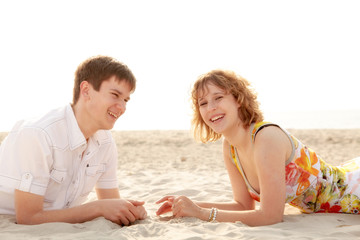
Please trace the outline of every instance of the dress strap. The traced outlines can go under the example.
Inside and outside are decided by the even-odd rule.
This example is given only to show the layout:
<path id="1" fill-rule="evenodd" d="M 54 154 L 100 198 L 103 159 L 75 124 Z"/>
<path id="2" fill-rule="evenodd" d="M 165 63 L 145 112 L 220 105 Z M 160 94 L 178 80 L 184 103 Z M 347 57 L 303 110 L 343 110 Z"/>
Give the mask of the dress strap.
<path id="1" fill-rule="evenodd" d="M 250 129 L 252 139 L 253 143 L 255 140 L 256 134 L 262 129 L 269 126 L 275 126 L 281 128 L 278 125 L 270 122 L 259 122 L 257 123 L 252 123 Z"/>
<path id="2" fill-rule="evenodd" d="M 234 146 L 230 146 L 230 152 L 232 159 L 236 166 L 238 170 L 242 176 L 244 180 L 246 185 L 247 185 L 248 190 L 255 200 L 260 201 L 260 195 L 249 183 L 244 171 L 243 170 L 241 163 L 239 160 L 239 158 L 235 147 Z"/>
<path id="3" fill-rule="evenodd" d="M 292 152 L 290 156 L 287 160 L 285 164 L 286 165 L 288 165 L 292 160 L 295 154 L 295 145 L 293 140 L 291 136 L 286 130 L 282 128 L 278 125 L 270 122 L 259 122 L 257 123 L 252 123 L 250 127 L 250 130 L 253 143 L 254 141 L 257 133 L 264 128 L 270 126 L 275 126 L 281 129 L 288 137 L 291 143 L 292 147 Z"/>

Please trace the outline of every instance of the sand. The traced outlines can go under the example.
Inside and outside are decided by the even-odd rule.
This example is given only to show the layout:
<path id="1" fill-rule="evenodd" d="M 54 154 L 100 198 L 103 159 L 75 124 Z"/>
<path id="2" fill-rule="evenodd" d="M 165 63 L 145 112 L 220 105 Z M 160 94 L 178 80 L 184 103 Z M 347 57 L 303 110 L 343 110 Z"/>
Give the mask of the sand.
<path id="1" fill-rule="evenodd" d="M 122 197 L 146 201 L 145 206 L 148 212 L 148 218 L 127 227 L 121 227 L 103 218 L 98 218 L 82 224 L 50 223 L 33 226 L 16 225 L 14 216 L 0 215 L 0 239 L 147 239 L 316 239 L 360 239 L 360 216 L 343 214 L 303 214 L 293 207 L 286 205 L 285 213 L 283 222 L 274 225 L 257 227 L 250 227 L 240 223 L 211 223 L 192 218 L 173 219 L 169 214 L 163 217 L 156 217 L 155 212 L 158 207 L 154 202 L 165 195 L 172 194 L 178 195 L 183 194 L 195 200 L 208 201 L 232 201 L 232 192 L 228 177 L 222 160 L 221 141 L 209 144 L 195 143 L 189 131 L 114 131 L 113 135 L 118 145 L 119 155 L 119 167 L 118 172 L 120 193 Z M 360 129 L 335 130 L 310 130 L 288 129 L 292 133 L 317 152 L 328 162 L 335 165 L 360 155 Z M 0 141 L 5 137 L 7 133 L 0 133 Z M 88 200 L 95 200 L 95 195 L 91 194 Z"/>

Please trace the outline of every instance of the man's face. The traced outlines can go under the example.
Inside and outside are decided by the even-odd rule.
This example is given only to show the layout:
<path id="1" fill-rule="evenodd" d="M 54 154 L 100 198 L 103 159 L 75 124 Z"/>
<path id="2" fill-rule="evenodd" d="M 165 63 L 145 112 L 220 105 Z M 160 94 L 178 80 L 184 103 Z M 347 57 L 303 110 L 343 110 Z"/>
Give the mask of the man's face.
<path id="1" fill-rule="evenodd" d="M 99 91 L 94 90 L 90 84 L 89 94 L 90 98 L 87 107 L 91 119 L 88 120 L 95 126 L 92 126 L 98 130 L 103 129 L 107 130 L 112 129 L 117 119 L 125 112 L 127 103 L 130 99 L 131 89 L 130 85 L 124 80 L 119 81 L 114 75 L 101 84 Z"/>

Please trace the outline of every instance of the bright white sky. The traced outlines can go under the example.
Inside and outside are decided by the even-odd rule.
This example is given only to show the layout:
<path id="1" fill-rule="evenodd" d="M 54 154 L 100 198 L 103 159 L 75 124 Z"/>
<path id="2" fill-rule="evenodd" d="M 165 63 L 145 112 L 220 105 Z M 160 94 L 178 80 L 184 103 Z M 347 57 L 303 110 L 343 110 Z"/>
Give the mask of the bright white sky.
<path id="1" fill-rule="evenodd" d="M 53 108 L 65 105 L 72 101 L 73 74 L 79 63 L 92 55 L 109 55 L 127 64 L 138 79 L 137 89 L 128 105 L 127 113 L 115 124 L 115 130 L 174 129 L 189 129 L 191 116 L 189 93 L 192 84 L 199 75 L 216 68 L 232 69 L 250 81 L 257 90 L 265 115 L 277 112 L 316 110 L 335 110 L 360 109 L 360 0 L 303 0 L 299 1 L 283 0 L 242 1 L 238 0 L 193 0 L 95 1 L 85 0 L 79 1 L 13 0 L 0 2 L 0 110 L 0 131 L 9 131 L 16 120 L 44 113 Z"/>

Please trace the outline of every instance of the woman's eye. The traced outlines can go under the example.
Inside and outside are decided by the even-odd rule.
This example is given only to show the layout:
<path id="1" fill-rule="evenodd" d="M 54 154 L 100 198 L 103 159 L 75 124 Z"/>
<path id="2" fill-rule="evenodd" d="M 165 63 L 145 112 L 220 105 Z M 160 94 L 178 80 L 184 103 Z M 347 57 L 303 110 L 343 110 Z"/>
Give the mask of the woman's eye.
<path id="1" fill-rule="evenodd" d="M 204 106 L 208 103 L 206 102 L 203 102 L 199 103 L 199 106 Z"/>
<path id="2" fill-rule="evenodd" d="M 222 96 L 219 96 L 214 99 L 219 100 L 223 98 Z"/>

